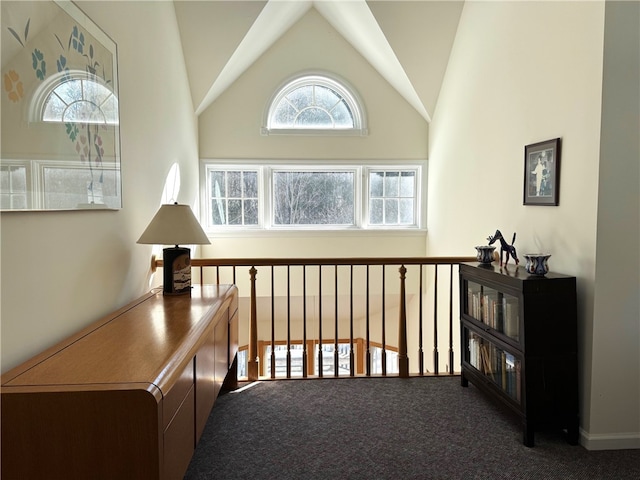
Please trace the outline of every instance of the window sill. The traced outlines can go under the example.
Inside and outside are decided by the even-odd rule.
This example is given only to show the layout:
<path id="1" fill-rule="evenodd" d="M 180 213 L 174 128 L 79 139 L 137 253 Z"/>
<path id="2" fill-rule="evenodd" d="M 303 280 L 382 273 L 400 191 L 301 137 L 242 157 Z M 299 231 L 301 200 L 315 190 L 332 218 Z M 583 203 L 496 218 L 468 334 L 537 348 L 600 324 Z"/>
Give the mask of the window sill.
<path id="1" fill-rule="evenodd" d="M 292 129 L 270 129 L 267 127 L 261 127 L 261 135 L 265 136 L 276 135 L 305 136 L 368 136 L 368 129 L 364 128 L 350 129 L 312 129 L 308 128 Z"/>
<path id="2" fill-rule="evenodd" d="M 288 238 L 337 237 L 426 237 L 427 229 L 410 228 L 412 229 L 360 229 L 306 230 L 281 229 L 275 230 L 257 229 L 253 230 L 247 229 L 230 230 L 232 229 L 216 230 L 210 230 L 206 232 L 209 239 L 222 238 L 244 238 L 248 237 L 261 238 L 270 238 L 279 237 Z"/>

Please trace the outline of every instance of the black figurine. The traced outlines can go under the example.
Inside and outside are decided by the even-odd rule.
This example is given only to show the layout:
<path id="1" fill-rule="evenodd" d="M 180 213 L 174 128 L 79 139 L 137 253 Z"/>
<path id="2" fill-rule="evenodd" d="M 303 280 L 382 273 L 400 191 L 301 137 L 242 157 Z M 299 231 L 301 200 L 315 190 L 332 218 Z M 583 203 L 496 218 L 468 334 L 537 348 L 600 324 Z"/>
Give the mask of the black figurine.
<path id="1" fill-rule="evenodd" d="M 516 233 L 514 232 L 512 241 L 510 246 L 506 241 L 503 236 L 500 230 L 496 230 L 494 236 L 487 237 L 487 240 L 489 240 L 489 245 L 491 245 L 497 240 L 499 240 L 501 245 L 500 252 L 500 266 L 503 266 L 503 253 L 506 252 L 506 259 L 504 262 L 504 266 L 506 266 L 509 260 L 510 255 L 518 266 L 519 260 L 517 256 L 516 249 L 513 244 L 515 243 Z"/>

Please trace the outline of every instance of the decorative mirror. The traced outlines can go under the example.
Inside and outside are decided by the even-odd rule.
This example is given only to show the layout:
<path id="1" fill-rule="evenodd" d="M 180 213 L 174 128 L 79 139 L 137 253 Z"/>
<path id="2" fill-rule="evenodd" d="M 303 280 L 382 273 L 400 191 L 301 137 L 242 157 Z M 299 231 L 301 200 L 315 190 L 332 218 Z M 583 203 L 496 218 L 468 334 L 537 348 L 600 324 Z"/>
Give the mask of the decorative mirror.
<path id="1" fill-rule="evenodd" d="M 121 190 L 117 58 L 116 44 L 71 1 L 5 1 L 0 3 L 1 10 L 2 130 L 0 168 L 0 207 L 2 211 L 21 210 L 119 209 L 122 205 Z"/>

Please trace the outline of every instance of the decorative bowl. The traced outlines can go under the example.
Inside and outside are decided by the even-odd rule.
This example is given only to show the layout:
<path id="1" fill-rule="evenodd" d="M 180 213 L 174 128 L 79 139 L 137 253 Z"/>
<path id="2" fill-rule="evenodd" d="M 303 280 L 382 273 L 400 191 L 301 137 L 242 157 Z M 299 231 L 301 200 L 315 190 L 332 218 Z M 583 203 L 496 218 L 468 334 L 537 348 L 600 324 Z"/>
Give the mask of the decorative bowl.
<path id="1" fill-rule="evenodd" d="M 492 246 L 476 246 L 477 254 L 477 259 L 480 263 L 487 264 L 491 264 L 493 261 L 493 253 L 496 247 Z"/>
<path id="2" fill-rule="evenodd" d="M 535 254 L 525 254 L 524 256 L 526 260 L 526 271 L 530 274 L 535 275 L 539 275 L 543 276 L 550 271 L 547 262 L 551 254 L 533 253 Z"/>

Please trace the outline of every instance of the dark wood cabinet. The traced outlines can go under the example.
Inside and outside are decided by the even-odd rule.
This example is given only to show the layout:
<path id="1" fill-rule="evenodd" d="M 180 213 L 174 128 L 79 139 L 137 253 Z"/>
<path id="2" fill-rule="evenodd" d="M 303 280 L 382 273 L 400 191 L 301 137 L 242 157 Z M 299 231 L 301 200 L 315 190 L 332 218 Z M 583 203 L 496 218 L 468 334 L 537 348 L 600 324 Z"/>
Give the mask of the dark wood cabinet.
<path id="1" fill-rule="evenodd" d="M 549 272 L 546 276 L 531 276 L 522 268 L 468 263 L 459 265 L 462 367 L 461 384 L 466 387 L 469 381 L 496 401 L 504 405 L 521 418 L 523 427 L 523 441 L 526 446 L 534 447 L 534 431 L 542 427 L 566 429 L 568 443 L 577 444 L 579 423 L 578 398 L 576 277 Z"/>
<path id="2" fill-rule="evenodd" d="M 1 408 L 1 477 L 9 479 L 98 479 L 177 480 L 183 477 L 223 382 L 237 383 L 235 357 L 238 347 L 237 287 L 228 285 L 193 286 L 191 295 L 166 296 L 161 293 L 149 293 L 8 372 L 2 375 Z"/>

